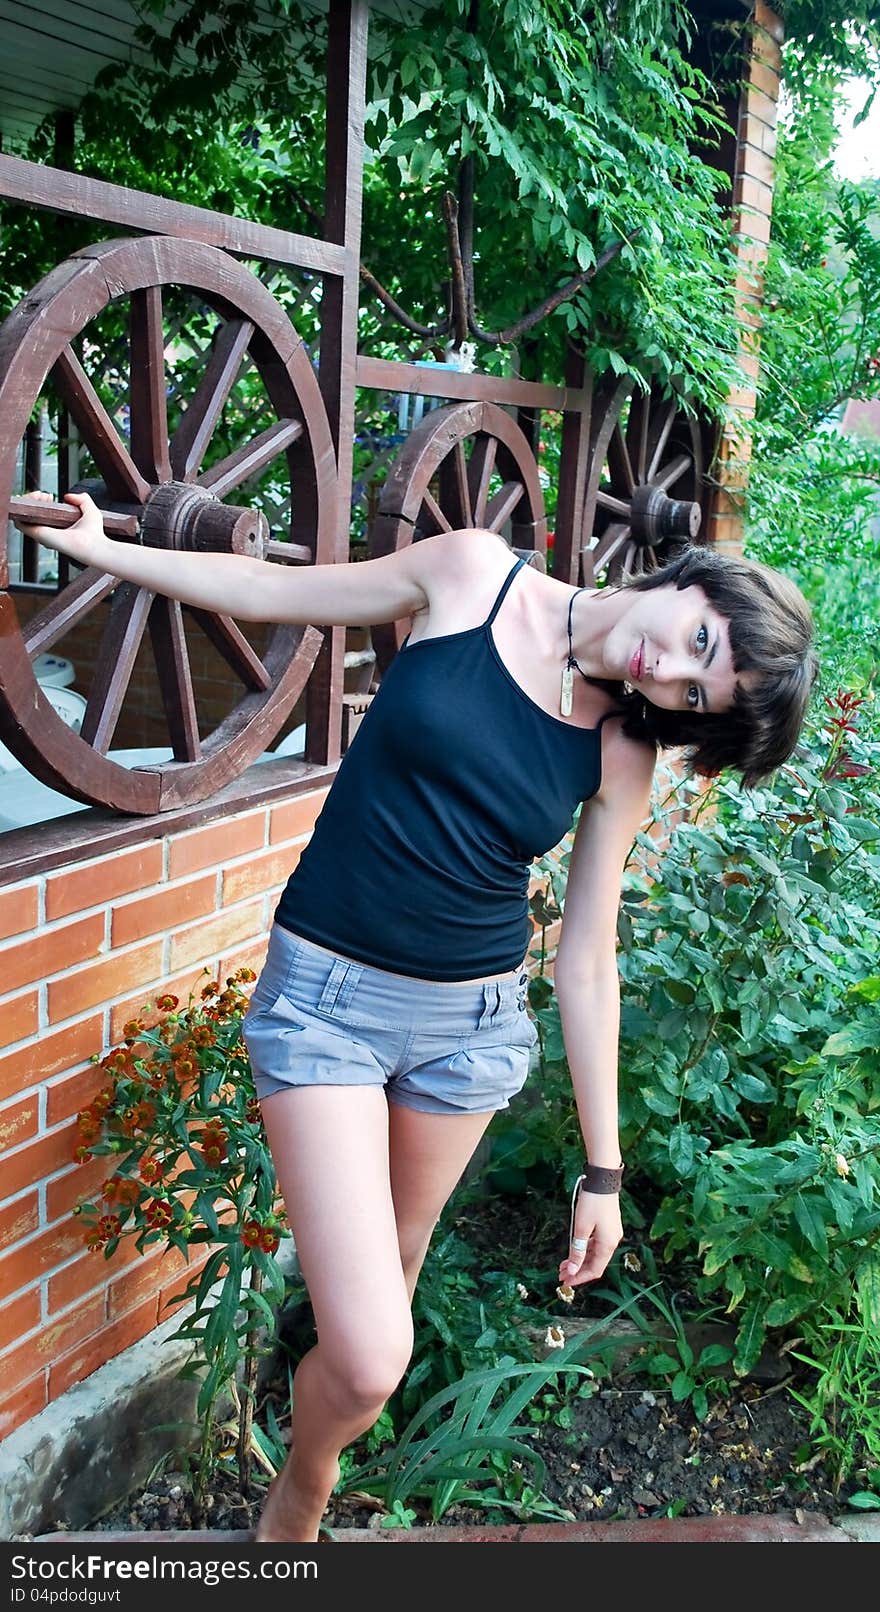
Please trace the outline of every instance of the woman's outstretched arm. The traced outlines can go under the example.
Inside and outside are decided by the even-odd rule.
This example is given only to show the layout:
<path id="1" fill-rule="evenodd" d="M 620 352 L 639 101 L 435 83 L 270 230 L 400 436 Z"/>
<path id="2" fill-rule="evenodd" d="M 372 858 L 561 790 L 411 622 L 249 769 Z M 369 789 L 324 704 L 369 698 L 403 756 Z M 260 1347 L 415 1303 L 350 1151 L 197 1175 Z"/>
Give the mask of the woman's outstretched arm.
<path id="1" fill-rule="evenodd" d="M 237 554 L 199 554 L 148 546 L 111 538 L 104 533 L 100 511 L 88 494 L 67 494 L 66 501 L 81 510 L 80 519 L 66 529 L 49 527 L 35 523 L 17 522 L 25 534 L 87 566 L 91 566 L 192 606 L 245 621 L 325 625 L 366 625 L 399 619 L 426 608 L 435 581 L 455 562 L 457 533 L 444 533 L 408 546 L 395 553 L 363 562 L 300 566 L 276 564 Z M 31 495 L 36 506 L 50 495 L 37 493 Z"/>
<path id="2" fill-rule="evenodd" d="M 623 736 L 618 721 L 610 719 L 603 731 L 603 779 L 599 793 L 583 806 L 569 865 L 561 936 L 554 965 L 554 977 L 565 1046 L 587 1159 L 591 1165 L 615 1169 L 621 1162 L 618 1134 L 618 1052 L 620 1005 L 616 949 L 616 930 L 623 866 L 634 839 L 648 812 L 654 763 L 654 751 Z M 618 1196 L 582 1192 L 576 1209 L 574 1232 L 586 1245 L 584 1250 L 570 1251 L 559 1272 L 572 1286 L 600 1277 L 623 1235 Z"/>

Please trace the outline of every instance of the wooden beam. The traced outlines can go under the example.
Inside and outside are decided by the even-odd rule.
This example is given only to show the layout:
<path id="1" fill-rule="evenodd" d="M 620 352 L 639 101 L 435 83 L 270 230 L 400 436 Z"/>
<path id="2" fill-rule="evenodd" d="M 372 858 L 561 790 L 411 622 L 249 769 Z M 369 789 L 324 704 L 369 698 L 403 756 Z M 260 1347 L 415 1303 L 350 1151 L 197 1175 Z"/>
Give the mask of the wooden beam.
<path id="1" fill-rule="evenodd" d="M 464 401 L 485 401 L 528 408 L 580 412 L 589 412 L 590 392 L 582 388 L 568 388 L 484 374 L 469 374 L 443 368 L 423 367 L 409 363 L 359 356 L 356 375 L 358 385 L 379 390 Z"/>
<path id="2" fill-rule="evenodd" d="M 290 265 L 340 277 L 349 269 L 345 247 L 338 244 L 318 240 L 101 181 L 9 155 L 0 155 L 0 197 L 64 214 L 83 216 L 133 229 L 199 241 L 241 255 Z M 352 271 L 359 272 L 356 259 Z"/>

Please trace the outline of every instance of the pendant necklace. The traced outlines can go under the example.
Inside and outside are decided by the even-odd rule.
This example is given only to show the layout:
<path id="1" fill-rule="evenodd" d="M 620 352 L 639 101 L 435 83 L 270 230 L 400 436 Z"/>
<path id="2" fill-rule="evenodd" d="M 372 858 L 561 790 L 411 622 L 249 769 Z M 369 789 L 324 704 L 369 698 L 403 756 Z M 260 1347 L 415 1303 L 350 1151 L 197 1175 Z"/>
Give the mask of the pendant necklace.
<path id="1" fill-rule="evenodd" d="M 567 717 L 572 714 L 573 704 L 573 679 L 574 669 L 578 670 L 585 681 L 593 681 L 582 670 L 573 655 L 572 636 L 572 610 L 574 599 L 580 591 L 589 591 L 583 587 L 575 590 L 570 599 L 568 610 L 567 632 L 568 636 L 568 655 L 561 676 L 560 711 L 562 715 Z"/>

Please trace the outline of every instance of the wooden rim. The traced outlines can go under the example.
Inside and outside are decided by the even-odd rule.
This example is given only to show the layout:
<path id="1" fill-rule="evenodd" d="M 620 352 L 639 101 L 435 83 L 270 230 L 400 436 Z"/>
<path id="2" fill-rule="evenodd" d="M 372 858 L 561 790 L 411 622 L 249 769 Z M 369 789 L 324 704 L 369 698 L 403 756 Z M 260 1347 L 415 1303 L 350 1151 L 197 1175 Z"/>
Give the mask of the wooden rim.
<path id="1" fill-rule="evenodd" d="M 546 560 L 547 527 L 538 467 L 526 436 L 507 412 L 493 403 L 472 402 L 448 405 L 432 410 L 408 437 L 384 484 L 376 517 L 371 526 L 369 548 L 372 557 L 393 553 L 420 539 L 444 531 L 472 528 L 499 532 L 510 521 L 513 548 L 536 552 Z M 409 619 L 375 625 L 371 630 L 378 672 L 384 672 L 409 630 Z M 500 479 L 501 486 L 491 491 L 493 479 Z"/>

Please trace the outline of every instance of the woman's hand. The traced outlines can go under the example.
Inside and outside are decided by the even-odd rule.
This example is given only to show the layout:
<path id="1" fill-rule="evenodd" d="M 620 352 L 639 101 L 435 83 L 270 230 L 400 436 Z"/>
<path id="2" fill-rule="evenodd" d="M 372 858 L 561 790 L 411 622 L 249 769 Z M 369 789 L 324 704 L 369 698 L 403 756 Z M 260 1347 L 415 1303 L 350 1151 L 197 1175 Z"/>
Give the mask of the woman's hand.
<path id="1" fill-rule="evenodd" d="M 80 511 L 80 519 L 68 527 L 53 527 L 37 524 L 26 523 L 20 519 L 16 522 L 25 536 L 35 539 L 45 546 L 60 551 L 83 565 L 94 565 L 106 559 L 106 546 L 109 540 L 104 533 L 101 512 L 90 496 L 84 493 L 69 493 L 64 496 L 64 501 Z M 36 504 L 54 502 L 51 495 L 43 491 L 34 491 L 24 496 Z"/>
<path id="2" fill-rule="evenodd" d="M 603 1274 L 616 1248 L 623 1238 L 619 1193 L 599 1194 L 579 1191 L 573 1222 L 572 1241 L 567 1257 L 560 1263 L 560 1282 L 574 1287 L 596 1279 Z M 575 1243 L 582 1243 L 584 1247 L 576 1247 Z"/>

